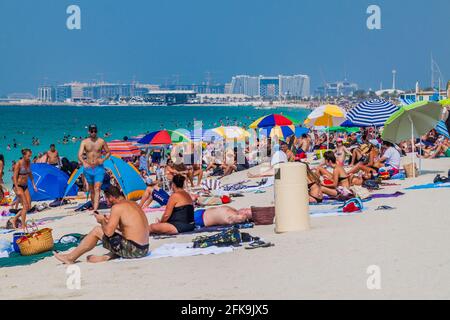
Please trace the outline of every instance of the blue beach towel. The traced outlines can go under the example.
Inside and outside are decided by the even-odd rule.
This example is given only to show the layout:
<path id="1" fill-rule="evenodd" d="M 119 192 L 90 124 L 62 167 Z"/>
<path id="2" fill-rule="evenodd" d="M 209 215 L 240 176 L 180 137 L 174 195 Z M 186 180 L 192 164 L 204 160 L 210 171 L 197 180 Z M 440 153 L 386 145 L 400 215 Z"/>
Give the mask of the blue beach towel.
<path id="1" fill-rule="evenodd" d="M 416 190 L 433 189 L 450 188 L 450 183 L 439 183 L 433 184 L 435 183 L 429 183 L 431 184 L 417 185 L 404 189 L 407 190 Z"/>

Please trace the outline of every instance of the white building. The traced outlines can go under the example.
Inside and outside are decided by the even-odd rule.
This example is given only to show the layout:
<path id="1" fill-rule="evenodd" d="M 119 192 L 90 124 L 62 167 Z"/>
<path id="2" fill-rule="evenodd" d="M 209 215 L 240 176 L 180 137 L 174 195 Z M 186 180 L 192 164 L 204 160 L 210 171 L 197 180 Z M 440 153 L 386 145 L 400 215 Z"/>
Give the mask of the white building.
<path id="1" fill-rule="evenodd" d="M 279 91 L 280 96 L 287 97 L 310 97 L 310 80 L 309 76 L 305 75 L 298 75 L 288 76 L 280 75 L 279 77 L 280 87 Z"/>
<path id="2" fill-rule="evenodd" d="M 231 87 L 231 93 L 234 94 L 242 94 L 253 97 L 258 96 L 259 96 L 259 77 L 244 75 L 237 75 L 232 78 Z"/>

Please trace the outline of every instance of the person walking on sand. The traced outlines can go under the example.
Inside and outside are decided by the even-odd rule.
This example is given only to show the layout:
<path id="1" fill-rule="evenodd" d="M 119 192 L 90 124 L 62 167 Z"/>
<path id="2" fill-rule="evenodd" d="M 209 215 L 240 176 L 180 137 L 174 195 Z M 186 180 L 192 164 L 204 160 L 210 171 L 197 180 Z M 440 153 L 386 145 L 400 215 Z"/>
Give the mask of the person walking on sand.
<path id="1" fill-rule="evenodd" d="M 16 162 L 14 166 L 13 175 L 13 183 L 14 191 L 19 201 L 22 205 L 22 208 L 17 215 L 12 218 L 8 224 L 9 228 L 19 228 L 18 221 L 20 215 L 22 227 L 26 225 L 26 216 L 28 212 L 31 208 L 31 198 L 30 193 L 28 189 L 28 179 L 30 179 L 35 192 L 39 191 L 38 190 L 35 184 L 31 169 L 31 161 L 32 151 L 29 149 L 22 149 L 22 159 Z"/>
<path id="2" fill-rule="evenodd" d="M 46 163 L 56 167 L 59 166 L 60 162 L 60 157 L 58 152 L 56 149 L 54 144 L 52 144 L 50 145 L 50 149 L 46 154 Z"/>
<path id="3" fill-rule="evenodd" d="M 79 257 L 95 248 L 98 241 L 103 241 L 103 247 L 110 251 L 105 255 L 99 256 L 91 255 L 87 257 L 87 261 L 93 263 L 105 262 L 119 257 L 125 259 L 135 259 L 144 257 L 148 254 L 149 246 L 148 221 L 145 214 L 141 208 L 134 202 L 126 200 L 118 188 L 114 186 L 110 186 L 105 192 L 105 196 L 108 204 L 112 206 L 110 216 L 105 216 L 95 213 L 95 218 L 100 225 L 93 228 L 89 234 L 84 238 L 76 249 L 67 254 L 61 254 L 54 251 L 54 257 L 65 264 L 74 264 Z"/>
<path id="4" fill-rule="evenodd" d="M 89 137 L 83 140 L 81 143 L 78 154 L 78 159 L 82 164 L 84 168 L 84 175 L 89 187 L 93 208 L 94 212 L 98 210 L 101 188 L 105 172 L 104 163 L 111 155 L 110 151 L 105 141 L 97 136 L 98 130 L 96 125 L 93 124 L 88 127 Z M 106 155 L 102 159 L 102 152 Z"/>

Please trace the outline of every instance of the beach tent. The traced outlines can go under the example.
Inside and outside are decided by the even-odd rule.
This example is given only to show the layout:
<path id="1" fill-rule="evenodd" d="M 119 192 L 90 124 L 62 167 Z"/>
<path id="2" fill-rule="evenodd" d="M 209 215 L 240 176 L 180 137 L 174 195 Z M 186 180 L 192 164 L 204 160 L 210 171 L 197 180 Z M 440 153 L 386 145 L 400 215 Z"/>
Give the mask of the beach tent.
<path id="1" fill-rule="evenodd" d="M 51 165 L 47 164 L 31 164 L 31 169 L 38 192 L 35 192 L 33 187 L 31 181 L 28 181 L 28 187 L 32 201 L 45 201 L 58 199 L 64 197 L 66 191 L 68 196 L 75 196 L 78 192 L 78 186 L 73 185 L 65 190 L 68 183 L 69 177 L 66 173 Z"/>
<path id="2" fill-rule="evenodd" d="M 380 99 L 375 99 L 360 103 L 347 114 L 347 118 L 352 123 L 360 127 L 382 127 L 390 116 L 399 110 L 399 108 L 393 104 L 387 101 Z"/>
<path id="3" fill-rule="evenodd" d="M 117 157 L 113 156 L 104 162 L 104 165 L 106 169 L 110 170 L 118 182 L 125 196 L 129 200 L 137 200 L 141 198 L 146 188 L 146 186 L 137 169 L 130 163 L 128 163 Z M 84 172 L 84 168 L 82 167 L 75 171 L 70 178 L 67 184 L 66 191 L 67 192 L 71 189 L 75 182 L 78 178 Z"/>

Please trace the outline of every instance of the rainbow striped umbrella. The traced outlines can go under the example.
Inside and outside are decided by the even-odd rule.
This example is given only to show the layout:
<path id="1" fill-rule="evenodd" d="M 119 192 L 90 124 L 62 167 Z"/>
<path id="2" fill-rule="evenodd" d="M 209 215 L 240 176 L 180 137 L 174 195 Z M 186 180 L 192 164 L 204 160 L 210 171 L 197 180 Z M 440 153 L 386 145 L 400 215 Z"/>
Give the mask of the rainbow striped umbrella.
<path id="1" fill-rule="evenodd" d="M 140 149 L 131 142 L 118 140 L 113 140 L 115 141 L 108 142 L 107 144 L 109 148 L 112 155 L 122 158 L 127 158 L 140 155 Z"/>
<path id="2" fill-rule="evenodd" d="M 294 124 L 292 120 L 282 115 L 278 114 L 272 114 L 260 118 L 254 122 L 250 125 L 250 128 L 254 129 L 259 128 L 265 128 L 277 126 L 289 126 Z"/>
<path id="3" fill-rule="evenodd" d="M 289 137 L 295 134 L 296 128 L 295 130 L 295 126 L 291 125 L 293 126 L 275 126 L 271 128 L 267 129 L 261 129 L 261 131 L 264 135 L 267 132 L 269 132 L 269 136 L 273 139 L 273 138 L 277 137 L 281 140 L 284 140 Z"/>

